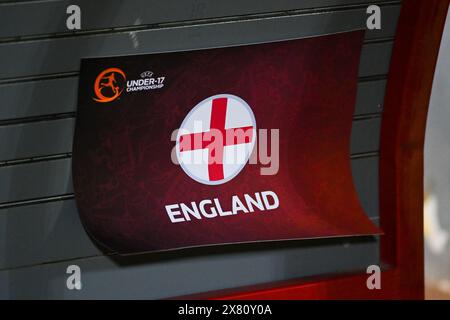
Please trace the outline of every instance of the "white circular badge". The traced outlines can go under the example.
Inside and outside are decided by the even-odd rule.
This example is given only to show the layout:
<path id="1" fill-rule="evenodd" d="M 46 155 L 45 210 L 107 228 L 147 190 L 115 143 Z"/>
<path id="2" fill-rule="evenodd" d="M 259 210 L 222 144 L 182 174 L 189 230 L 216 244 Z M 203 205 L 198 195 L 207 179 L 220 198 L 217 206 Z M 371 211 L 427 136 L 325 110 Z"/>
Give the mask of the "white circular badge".
<path id="1" fill-rule="evenodd" d="M 236 177 L 246 164 L 253 150 L 256 137 L 256 123 L 254 115 L 249 105 L 242 99 L 236 96 L 228 94 L 219 94 L 208 98 L 197 104 L 187 115 L 183 121 L 177 134 L 176 151 L 178 161 L 185 173 L 194 180 L 203 184 L 216 185 L 225 183 Z"/>

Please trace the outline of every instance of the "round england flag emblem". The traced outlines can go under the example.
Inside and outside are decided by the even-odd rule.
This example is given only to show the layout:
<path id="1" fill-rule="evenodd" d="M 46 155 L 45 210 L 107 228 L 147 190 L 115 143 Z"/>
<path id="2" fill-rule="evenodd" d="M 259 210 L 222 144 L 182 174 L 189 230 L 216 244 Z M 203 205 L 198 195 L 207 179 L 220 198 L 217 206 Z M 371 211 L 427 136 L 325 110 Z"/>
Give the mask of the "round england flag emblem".
<path id="1" fill-rule="evenodd" d="M 196 105 L 188 114 L 183 121 L 177 135 L 176 146 L 177 159 L 182 168 L 187 175 L 198 182 L 209 185 L 216 185 L 225 183 L 236 177 L 246 164 L 253 150 L 256 137 L 256 123 L 254 115 L 249 105 L 242 99 L 236 96 L 228 94 L 221 94 L 207 98 Z"/>

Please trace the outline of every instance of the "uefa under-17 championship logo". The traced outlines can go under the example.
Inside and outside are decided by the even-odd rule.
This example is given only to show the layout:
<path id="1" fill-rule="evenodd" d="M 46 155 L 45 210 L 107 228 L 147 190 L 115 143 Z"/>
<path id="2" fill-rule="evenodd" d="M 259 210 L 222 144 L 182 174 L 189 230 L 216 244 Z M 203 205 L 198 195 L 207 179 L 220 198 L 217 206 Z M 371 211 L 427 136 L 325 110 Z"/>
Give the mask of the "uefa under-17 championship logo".
<path id="1" fill-rule="evenodd" d="M 94 85 L 94 91 L 95 97 L 93 97 L 93 100 L 101 103 L 105 103 L 113 101 L 119 97 L 124 89 L 126 80 L 126 75 L 121 69 L 113 67 L 115 68 L 108 68 L 103 71 L 96 77 Z"/>
<path id="2" fill-rule="evenodd" d="M 254 115 L 249 105 L 242 99 L 236 96 L 228 94 L 221 94 L 207 98 L 196 105 L 187 115 L 181 125 L 177 135 L 176 144 L 176 151 L 177 159 L 182 168 L 189 177 L 203 184 L 212 185 L 222 184 L 236 177 L 246 164 L 253 150 L 256 137 L 256 123 Z"/>

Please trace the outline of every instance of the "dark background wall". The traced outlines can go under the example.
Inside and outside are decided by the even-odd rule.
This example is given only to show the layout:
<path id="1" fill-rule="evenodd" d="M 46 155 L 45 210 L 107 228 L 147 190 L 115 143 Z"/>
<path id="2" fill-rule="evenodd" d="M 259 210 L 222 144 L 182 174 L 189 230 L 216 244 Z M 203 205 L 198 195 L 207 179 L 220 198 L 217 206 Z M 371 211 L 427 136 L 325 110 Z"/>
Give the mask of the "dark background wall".
<path id="1" fill-rule="evenodd" d="M 71 175 L 71 156 L 80 58 L 204 48 L 314 36 L 365 28 L 367 15 L 365 10 L 369 4 L 380 4 L 382 11 L 382 30 L 366 32 L 359 70 L 358 93 L 349 153 L 355 185 L 366 213 L 373 221 L 378 222 L 378 162 L 379 134 L 384 92 L 400 5 L 400 1 L 328 0 L 281 1 L 263 0 L 218 1 L 212 0 L 121 1 L 117 0 L 79 1 L 46 1 L 0 2 L 0 298 L 161 298 L 318 275 L 364 270 L 369 265 L 379 263 L 379 241 L 372 237 L 222 246 L 162 253 L 120 257 L 97 247 L 88 236 L 80 223 L 74 199 Z M 66 6 L 77 3 L 81 8 L 82 31 L 73 32 L 66 30 Z M 81 267 L 83 287 L 80 291 L 66 289 L 66 267 L 74 263 Z"/>

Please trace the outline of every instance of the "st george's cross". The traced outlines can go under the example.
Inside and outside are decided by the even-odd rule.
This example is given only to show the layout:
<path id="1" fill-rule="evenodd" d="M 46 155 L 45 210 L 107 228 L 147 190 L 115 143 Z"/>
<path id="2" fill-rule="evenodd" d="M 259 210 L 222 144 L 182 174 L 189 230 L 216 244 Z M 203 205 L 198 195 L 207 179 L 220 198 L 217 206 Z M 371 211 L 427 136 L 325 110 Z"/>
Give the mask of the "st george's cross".
<path id="1" fill-rule="evenodd" d="M 190 177 L 198 182 L 209 185 L 215 185 L 222 184 L 236 177 L 246 164 L 253 150 L 256 137 L 256 123 L 254 115 L 249 105 L 242 99 L 236 96 L 228 94 L 221 94 L 207 98 L 196 105 L 187 115 L 181 125 L 177 135 L 176 152 L 178 161 L 185 173 Z"/>

